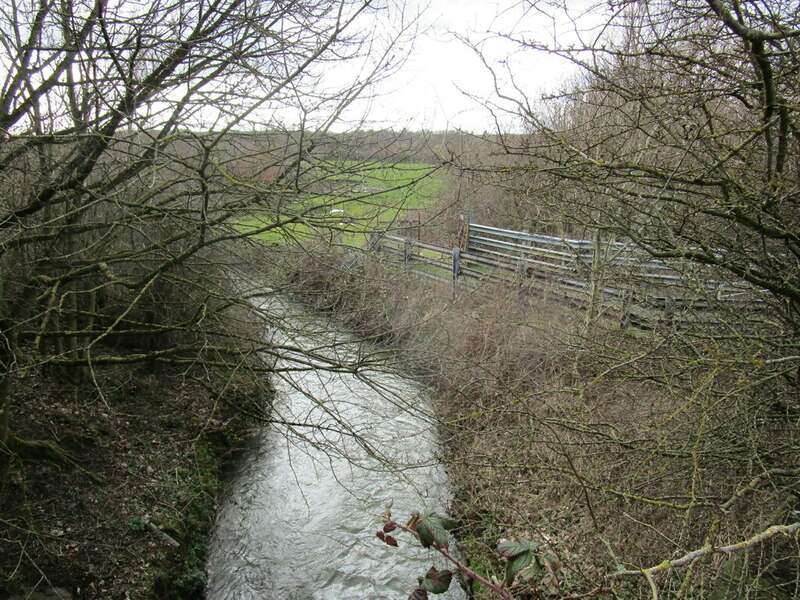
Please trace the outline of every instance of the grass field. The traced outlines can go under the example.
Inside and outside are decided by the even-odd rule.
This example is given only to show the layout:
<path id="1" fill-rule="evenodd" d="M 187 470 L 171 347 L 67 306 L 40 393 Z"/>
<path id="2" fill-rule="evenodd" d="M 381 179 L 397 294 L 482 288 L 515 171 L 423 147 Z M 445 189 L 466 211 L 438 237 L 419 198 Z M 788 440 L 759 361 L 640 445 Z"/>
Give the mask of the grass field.
<path id="1" fill-rule="evenodd" d="M 425 207 L 437 199 L 443 187 L 443 179 L 433 165 L 419 163 L 339 162 L 321 164 L 308 171 L 305 190 L 295 194 L 290 202 L 253 212 L 239 220 L 238 226 L 242 232 L 253 232 L 253 238 L 269 242 L 278 242 L 288 239 L 299 239 L 323 236 L 348 245 L 363 245 L 369 233 L 376 229 L 388 229 L 404 220 L 410 212 Z M 272 223 L 293 217 L 297 220 L 284 226 L 264 232 L 260 230 Z"/>

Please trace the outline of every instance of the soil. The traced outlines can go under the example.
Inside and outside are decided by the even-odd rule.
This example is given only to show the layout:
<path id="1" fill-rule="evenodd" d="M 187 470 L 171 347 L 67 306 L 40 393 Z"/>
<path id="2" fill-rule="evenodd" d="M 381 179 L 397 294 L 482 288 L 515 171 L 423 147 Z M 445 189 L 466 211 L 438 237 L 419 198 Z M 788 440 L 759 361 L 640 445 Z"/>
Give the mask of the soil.
<path id="1" fill-rule="evenodd" d="M 69 596 L 82 599 L 201 598 L 204 581 L 205 546 L 220 489 L 223 467 L 243 444 L 249 422 L 234 409 L 244 395 L 256 393 L 244 383 L 227 382 L 223 396 L 212 395 L 208 373 L 196 378 L 191 373 L 126 366 L 97 371 L 90 383 L 68 384 L 63 373 L 31 372 L 15 382 L 12 418 L 13 433 L 18 439 L 42 441 L 46 444 L 19 446 L 18 455 L 0 449 L 0 600 L 16 597 L 27 598 L 36 589 L 47 597 Z M 267 399 L 261 397 L 256 401 L 266 409 Z"/>

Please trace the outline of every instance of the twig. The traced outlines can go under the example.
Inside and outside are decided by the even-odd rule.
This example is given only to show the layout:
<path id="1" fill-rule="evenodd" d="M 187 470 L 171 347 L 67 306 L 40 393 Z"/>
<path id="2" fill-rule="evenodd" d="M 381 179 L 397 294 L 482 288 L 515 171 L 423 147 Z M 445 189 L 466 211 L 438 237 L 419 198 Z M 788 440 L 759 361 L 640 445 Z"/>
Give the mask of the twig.
<path id="1" fill-rule="evenodd" d="M 514 600 L 510 593 L 498 585 L 493 583 L 467 567 L 448 550 L 434 545 L 433 547 L 446 558 L 454 564 L 458 570 L 468 577 L 488 587 L 498 594 L 506 600 Z"/>
<path id="2" fill-rule="evenodd" d="M 788 356 L 780 358 L 765 360 L 764 364 L 770 365 L 771 364 L 776 364 L 791 361 L 800 361 L 800 355 L 796 355 L 794 356 Z"/>
<path id="3" fill-rule="evenodd" d="M 653 578 L 652 573 L 647 571 L 642 572 L 646 579 L 649 585 L 651 592 L 652 600 L 659 600 L 658 589 Z"/>
<path id="4" fill-rule="evenodd" d="M 169 545 L 174 548 L 180 547 L 180 544 L 176 540 L 166 533 L 160 529 L 148 518 L 150 517 L 146 515 L 142 517 L 142 522 L 148 530 L 154 533 L 160 537 Z"/>
<path id="5" fill-rule="evenodd" d="M 618 571 L 611 576 L 618 577 L 636 575 L 644 575 L 649 581 L 653 574 L 673 568 L 684 566 L 692 563 L 698 559 L 711 554 L 731 554 L 751 547 L 779 534 L 790 535 L 800 531 L 800 521 L 786 525 L 774 525 L 748 539 L 727 546 L 715 547 L 708 545 L 688 553 L 680 558 L 666 561 L 647 569 Z"/>

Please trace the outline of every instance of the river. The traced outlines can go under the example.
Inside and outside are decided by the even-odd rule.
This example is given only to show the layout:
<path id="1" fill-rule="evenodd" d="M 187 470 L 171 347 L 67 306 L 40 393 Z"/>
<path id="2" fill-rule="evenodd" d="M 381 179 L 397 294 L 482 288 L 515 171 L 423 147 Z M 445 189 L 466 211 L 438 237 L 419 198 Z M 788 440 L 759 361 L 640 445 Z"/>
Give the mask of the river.
<path id="1" fill-rule="evenodd" d="M 264 305 L 274 323 L 279 315 L 280 325 L 269 332 L 274 344 L 283 347 L 277 366 L 274 424 L 261 430 L 257 444 L 236 473 L 217 519 L 209 551 L 207 597 L 211 600 L 340 600 L 405 599 L 430 565 L 445 567 L 435 553 L 410 544 L 408 535 L 399 535 L 400 548 L 389 547 L 374 536 L 381 525 L 380 516 L 390 501 L 397 520 L 406 520 L 413 511 L 445 512 L 448 501 L 448 479 L 437 458 L 439 449 L 424 387 L 392 369 L 387 360 L 371 361 L 379 349 L 331 326 L 331 321 L 306 313 L 287 301 L 273 298 Z M 450 592 L 435 598 L 455 599 L 464 597 L 454 579 Z M 336 368 L 332 365 L 362 365 L 357 369 Z"/>

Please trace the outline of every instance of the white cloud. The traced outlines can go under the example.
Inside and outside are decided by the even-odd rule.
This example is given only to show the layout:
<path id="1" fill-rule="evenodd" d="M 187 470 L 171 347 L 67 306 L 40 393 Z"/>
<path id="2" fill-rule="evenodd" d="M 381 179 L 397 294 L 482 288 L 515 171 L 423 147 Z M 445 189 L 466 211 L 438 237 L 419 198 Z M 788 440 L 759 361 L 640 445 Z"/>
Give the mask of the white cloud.
<path id="1" fill-rule="evenodd" d="M 497 84 L 504 90 L 510 89 L 512 73 L 515 85 L 530 98 L 536 98 L 545 91 L 553 91 L 572 71 L 559 59 L 547 54 L 529 50 L 521 52 L 518 44 L 490 33 L 495 32 L 533 36 L 540 40 L 551 41 L 554 29 L 553 21 L 546 15 L 527 9 L 524 3 L 485 2 L 477 0 L 430 0 L 421 19 L 422 32 L 417 38 L 413 51 L 401 70 L 378 88 L 378 95 L 370 104 L 369 118 L 375 125 L 438 130 L 458 128 L 481 132 L 494 128 L 493 115 L 480 103 L 496 101 L 495 83 L 489 71 L 465 40 L 477 46 L 498 78 Z M 505 115 L 503 119 L 505 127 L 514 127 L 515 121 L 511 115 Z M 405 10 L 423 9 L 422 3 L 415 0 Z"/>

